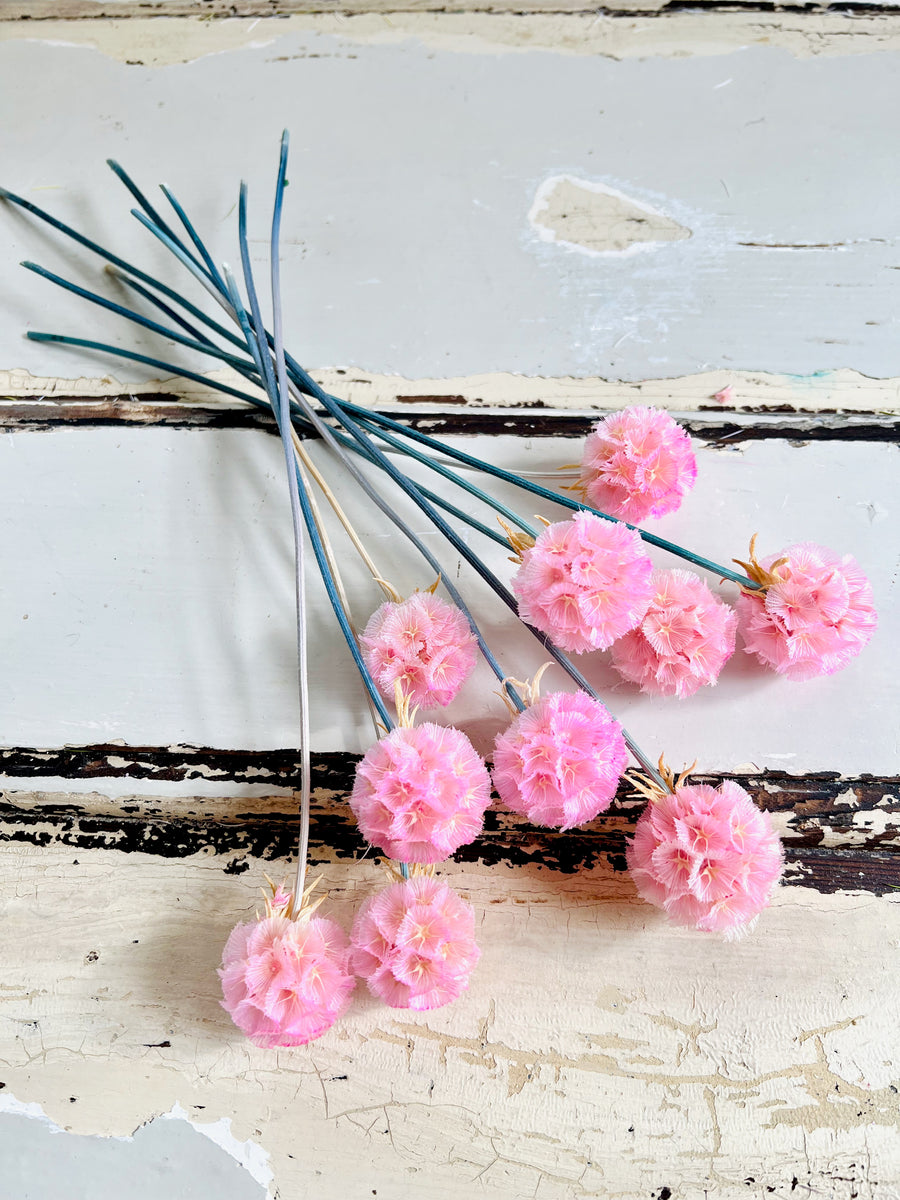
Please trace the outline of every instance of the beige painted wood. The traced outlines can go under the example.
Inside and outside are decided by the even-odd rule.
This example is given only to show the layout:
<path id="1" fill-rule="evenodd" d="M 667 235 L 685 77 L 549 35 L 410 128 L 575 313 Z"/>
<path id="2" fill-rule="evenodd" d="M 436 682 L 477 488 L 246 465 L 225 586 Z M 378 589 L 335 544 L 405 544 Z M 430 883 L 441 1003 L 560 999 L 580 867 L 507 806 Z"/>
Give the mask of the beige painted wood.
<path id="1" fill-rule="evenodd" d="M 314 380 L 341 398 L 365 407 L 406 412 L 473 410 L 563 410 L 574 414 L 615 409 L 634 404 L 654 405 L 684 414 L 705 410 L 714 413 L 745 412 L 753 414 L 780 413 L 871 413 L 887 415 L 900 412 L 900 378 L 872 378 L 844 368 L 803 377 L 736 370 L 718 370 L 683 377 L 632 382 L 591 377 L 533 377 L 501 371 L 471 376 L 408 379 L 355 368 L 311 370 Z M 228 398 L 211 386 L 175 377 L 123 382 L 116 363 L 108 374 L 65 378 L 35 374 L 23 369 L 0 370 L 0 421 L 20 397 L 33 399 L 36 419 L 43 403 L 49 411 L 57 399 L 126 396 L 149 398 L 159 394 L 181 396 L 185 402 L 223 410 L 247 408 L 245 402 Z M 229 369 L 204 373 L 206 378 L 247 390 L 247 384 Z"/>
<path id="2" fill-rule="evenodd" d="M 664 11 L 656 0 L 625 0 L 614 8 L 618 15 L 582 4 L 517 4 L 454 5 L 452 11 L 441 11 L 438 6 L 394 3 L 339 7 L 325 3 L 281 8 L 282 16 L 271 16 L 271 9 L 216 19 L 198 14 L 196 5 L 170 6 L 164 19 L 148 15 L 146 5 L 107 4 L 90 14 L 83 0 L 73 0 L 68 18 L 59 6 L 41 8 L 41 0 L 8 0 L 0 6 L 0 40 L 42 39 L 94 46 L 123 61 L 150 66 L 190 61 L 205 54 L 218 53 L 303 30 L 352 38 L 363 43 L 391 44 L 412 37 L 438 48 L 480 53 L 545 49 L 576 56 L 599 55 L 615 59 L 650 56 L 665 57 L 720 55 L 751 45 L 779 46 L 799 58 L 867 53 L 897 48 L 900 38 L 900 15 L 893 4 L 883 4 L 884 11 L 864 16 L 835 12 Z"/>
<path id="3" fill-rule="evenodd" d="M 784 888 L 752 937 L 734 944 L 668 927 L 635 897 L 629 881 L 600 869 L 571 878 L 535 869 L 450 869 L 450 880 L 474 903 L 483 956 L 468 993 L 452 1007 L 421 1015 L 393 1011 L 360 994 L 342 1024 L 308 1049 L 261 1052 L 244 1043 L 219 1007 L 215 968 L 229 927 L 252 912 L 262 863 L 239 877 L 227 876 L 214 856 L 177 860 L 6 844 L 0 852 L 0 952 L 4 966 L 0 1059 L 8 1095 L 37 1105 L 65 1130 L 121 1135 L 178 1103 L 197 1121 L 232 1118 L 234 1136 L 259 1143 L 271 1157 L 272 1190 L 281 1200 L 434 1197 L 638 1200 L 668 1187 L 678 1197 L 826 1196 L 835 1200 L 894 1200 L 900 1189 L 900 1036 L 898 1030 L 900 903 L 852 894 L 821 897 L 800 888 Z M 364 863 L 327 868 L 333 914 L 344 921 L 381 877 L 378 867 Z"/>
<path id="4" fill-rule="evenodd" d="M 206 19 L 271 17 L 280 15 L 338 11 L 342 14 L 441 11 L 439 0 L 340 0 L 336 3 L 325 0 L 201 0 L 64 0 L 6 0 L 2 15 L 4 19 L 44 20 L 49 19 L 145 18 L 149 16 L 195 16 L 201 13 Z M 528 0 L 528 4 L 518 5 L 515 0 L 465 0 L 453 6 L 458 10 L 492 12 L 579 12 L 592 11 L 585 0 Z M 655 12 L 664 6 L 663 0 L 616 0 L 614 12 Z M 888 0 L 874 0 L 886 4 Z"/>

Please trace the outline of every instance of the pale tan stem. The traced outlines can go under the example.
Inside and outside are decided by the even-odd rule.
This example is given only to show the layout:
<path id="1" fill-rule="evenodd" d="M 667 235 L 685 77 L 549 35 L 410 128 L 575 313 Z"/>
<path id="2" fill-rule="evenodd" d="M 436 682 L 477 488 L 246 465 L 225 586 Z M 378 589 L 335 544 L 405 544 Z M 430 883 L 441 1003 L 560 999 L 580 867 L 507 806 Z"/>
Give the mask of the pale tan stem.
<path id="1" fill-rule="evenodd" d="M 346 614 L 349 626 L 354 637 L 359 641 L 359 634 L 352 617 L 352 612 L 332 546 L 315 497 L 304 471 L 304 465 L 310 466 L 309 458 L 294 432 L 295 449 L 298 460 L 298 471 L 308 499 L 314 522 L 319 533 L 324 553 L 330 569 L 338 596 Z M 380 725 L 372 700 L 366 691 L 366 697 L 376 736 L 379 737 Z M 321 488 L 325 491 L 321 476 L 313 466 L 311 472 Z"/>
<path id="2" fill-rule="evenodd" d="M 295 430 L 292 429 L 292 436 L 296 454 L 315 481 L 334 511 L 364 563 L 389 600 L 399 602 L 401 598 L 394 588 L 382 576 L 336 497 L 312 459 Z"/>

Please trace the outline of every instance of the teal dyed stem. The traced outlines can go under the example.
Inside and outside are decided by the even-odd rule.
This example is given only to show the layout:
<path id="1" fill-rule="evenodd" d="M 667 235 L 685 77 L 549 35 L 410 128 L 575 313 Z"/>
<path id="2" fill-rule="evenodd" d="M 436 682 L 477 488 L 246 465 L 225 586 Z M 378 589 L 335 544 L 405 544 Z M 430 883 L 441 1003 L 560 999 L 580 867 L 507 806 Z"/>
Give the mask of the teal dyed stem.
<path id="1" fill-rule="evenodd" d="M 229 330 L 214 320 L 172 288 L 86 237 L 34 204 L 0 186 L 0 198 L 23 209 L 115 266 L 148 284 L 173 300 L 199 320 L 234 345 L 243 347 L 241 340 Z"/>
<path id="2" fill-rule="evenodd" d="M 606 520 L 615 521 L 619 519 L 498 468 L 380 414 L 348 403 L 345 407 L 348 411 L 431 447 L 439 452 L 572 510 L 587 510 Z M 0 197 L 24 209 L 120 268 L 154 287 L 183 307 L 196 318 L 235 345 L 242 345 L 239 339 L 171 288 L 100 246 L 30 202 L 1 187 Z M 717 575 L 751 589 L 757 589 L 759 585 L 744 575 L 628 523 L 620 522 L 637 531 L 644 540 Z M 217 290 L 193 259 L 164 230 L 155 228 L 143 213 L 133 213 L 187 267 L 224 307 L 228 307 L 227 297 Z M 286 353 L 288 372 L 295 383 L 309 394 L 317 397 L 316 385 L 295 359 Z M 89 345 L 76 339 L 69 339 L 64 344 Z M 114 347 L 109 351 L 127 357 Z M 181 372 L 187 378 L 196 378 L 192 374 Z M 212 348 L 208 347 L 201 352 L 212 353 Z M 135 356 L 135 361 L 149 361 Z M 46 334 L 42 340 L 53 340 Z M 94 348 L 100 348 L 100 343 L 93 343 Z"/>
<path id="3" fill-rule="evenodd" d="M 433 459 L 406 446 L 398 439 L 379 429 L 364 419 L 359 422 L 367 431 L 375 434 L 382 441 L 429 468 L 489 506 L 525 533 L 536 538 L 538 532 L 511 509 L 486 493 L 468 480 L 458 475 L 449 468 Z"/>
<path id="4" fill-rule="evenodd" d="M 636 532 L 644 541 L 745 587 L 757 589 L 760 585 L 741 574 L 618 518 L 544 487 L 504 469 L 477 458 L 372 410 L 347 403 L 342 406 L 349 412 L 389 429 L 398 431 L 406 437 L 423 444 L 438 452 L 536 495 L 572 510 L 588 512 L 610 522 L 619 523 Z"/>
<path id="5" fill-rule="evenodd" d="M 102 296 L 71 282 L 32 262 L 23 261 L 22 266 L 64 289 L 94 304 L 162 336 L 197 352 L 218 358 L 243 373 L 251 364 L 246 360 L 222 350 L 208 342 L 201 342 L 182 334 Z"/>
<path id="6" fill-rule="evenodd" d="M 544 634 L 520 618 L 516 599 L 498 578 L 425 499 L 415 484 L 395 467 L 347 412 L 339 401 L 329 395 L 303 371 L 307 385 L 315 389 L 315 397 L 335 419 L 339 421 L 353 438 L 368 449 L 378 463 L 418 506 L 499 597 L 515 614 L 575 682 L 593 698 L 599 700 L 597 694 L 567 656 Z M 631 753 L 644 769 L 663 790 L 668 790 L 657 769 L 626 730 L 622 728 L 623 737 Z M 306 415 L 320 429 L 327 429 L 310 405 L 304 404 Z"/>
<path id="7" fill-rule="evenodd" d="M 120 166 L 116 160 L 110 158 L 106 160 L 109 167 L 119 179 L 151 220 L 178 247 L 180 251 L 194 263 L 197 268 L 208 274 L 208 272 L 181 241 L 176 234 L 168 225 L 124 169 Z"/>
<path id="8" fill-rule="evenodd" d="M 160 188 L 180 220 L 203 260 L 213 282 L 223 294 L 226 290 L 221 274 L 183 208 L 169 188 L 164 184 L 160 184 Z"/>

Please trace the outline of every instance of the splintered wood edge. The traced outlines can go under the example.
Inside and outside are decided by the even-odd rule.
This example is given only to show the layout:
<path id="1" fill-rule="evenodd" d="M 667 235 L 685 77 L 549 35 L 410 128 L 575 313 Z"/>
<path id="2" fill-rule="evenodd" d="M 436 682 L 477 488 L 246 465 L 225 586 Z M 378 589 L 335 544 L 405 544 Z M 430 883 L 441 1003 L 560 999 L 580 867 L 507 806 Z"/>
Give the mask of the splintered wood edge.
<path id="1" fill-rule="evenodd" d="M 49 750 L 16 748 L 0 751 L 0 772 L 9 785 L 27 778 L 29 791 L 0 791 L 0 840 L 40 847 L 63 845 L 79 850 L 105 849 L 179 859 L 202 853 L 228 858 L 223 870 L 237 875 L 251 868 L 253 861 L 290 859 L 295 851 L 299 817 L 291 791 L 299 782 L 300 761 L 295 751 L 242 752 L 175 747 L 98 746 Z M 735 779 L 772 818 L 784 841 L 787 861 L 786 882 L 824 892 L 863 891 L 883 896 L 900 887 L 900 777 L 845 777 L 833 771 L 798 775 L 769 771 L 757 774 L 694 775 L 694 781 L 716 783 L 722 778 Z M 565 833 L 537 828 L 499 807 L 488 810 L 483 835 L 455 855 L 457 862 L 516 868 L 536 867 L 565 874 L 596 868 L 624 872 L 626 844 L 642 808 L 624 782 L 611 808 L 593 824 Z M 353 784 L 357 755 L 321 752 L 313 756 L 312 863 L 358 860 L 366 850 L 346 801 Z M 227 796 L 228 784 L 270 786 L 273 794 L 257 797 Z M 115 798 L 83 790 L 83 781 L 119 779 Z M 191 782 L 213 780 L 224 793 L 220 797 L 191 796 Z M 141 795 L 142 780 L 170 783 L 170 795 Z M 65 791 L 66 781 L 80 781 L 80 791 Z"/>

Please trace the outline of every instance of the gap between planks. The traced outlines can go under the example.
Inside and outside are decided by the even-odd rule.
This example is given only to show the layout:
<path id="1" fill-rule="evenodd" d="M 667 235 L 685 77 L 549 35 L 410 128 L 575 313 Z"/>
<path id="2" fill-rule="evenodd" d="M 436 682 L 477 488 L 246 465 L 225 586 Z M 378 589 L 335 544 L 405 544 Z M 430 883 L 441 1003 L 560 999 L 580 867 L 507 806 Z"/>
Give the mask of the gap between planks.
<path id="1" fill-rule="evenodd" d="M 83 850 L 112 849 L 178 859 L 200 853 L 228 857 L 224 871 L 238 875 L 251 867 L 251 860 L 276 861 L 293 857 L 299 822 L 292 792 L 299 780 L 299 758 L 295 750 L 249 752 L 191 747 L 131 747 L 98 745 L 48 750 L 13 748 L 0 751 L 0 775 L 7 790 L 0 790 L 0 840 L 37 846 L 64 845 Z M 900 777 L 845 776 L 826 771 L 795 775 L 767 770 L 756 774 L 694 775 L 695 781 L 716 783 L 721 778 L 736 779 L 772 817 L 784 841 L 788 866 L 786 882 L 823 892 L 862 891 L 884 896 L 900 886 Z M 643 805 L 623 782 L 613 805 L 598 821 L 565 834 L 533 827 L 516 815 L 495 807 L 487 812 L 483 835 L 456 855 L 457 862 L 516 868 L 541 868 L 566 874 L 597 868 L 619 873 L 625 870 L 625 847 Z M 313 755 L 312 861 L 318 863 L 359 859 L 367 853 L 346 800 L 352 787 L 357 755 L 331 752 Z M 116 796 L 66 789 L 66 783 L 116 779 Z M 170 784 L 172 790 L 162 795 L 140 795 L 143 780 Z M 223 790 L 216 797 L 190 795 L 192 781 L 199 792 L 212 781 Z M 248 796 L 239 794 L 246 783 L 269 794 Z"/>
<path id="2" fill-rule="evenodd" d="M 239 402 L 207 404 L 181 401 L 177 395 L 155 394 L 150 401 L 125 392 L 119 395 L 92 398 L 79 396 L 25 396 L 0 399 L 0 430 L 17 431 L 117 425 L 130 426 L 219 429 L 226 428 L 261 429 L 276 436 L 277 430 L 270 417 Z M 708 444 L 734 444 L 751 440 L 900 442 L 900 417 L 874 412 L 845 414 L 820 410 L 805 412 L 791 409 L 789 405 L 761 406 L 758 410 L 737 412 L 710 405 L 708 410 L 672 413 L 694 437 Z M 372 409 L 438 436 L 510 435 L 523 437 L 584 438 L 605 410 L 560 413 L 547 409 L 541 401 L 535 401 L 529 411 L 490 408 L 470 404 L 465 397 L 424 395 L 396 396 L 397 405 Z M 445 411 L 443 405 L 459 402 L 460 407 Z"/>

